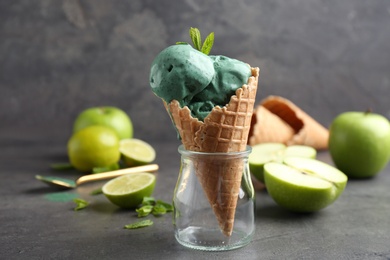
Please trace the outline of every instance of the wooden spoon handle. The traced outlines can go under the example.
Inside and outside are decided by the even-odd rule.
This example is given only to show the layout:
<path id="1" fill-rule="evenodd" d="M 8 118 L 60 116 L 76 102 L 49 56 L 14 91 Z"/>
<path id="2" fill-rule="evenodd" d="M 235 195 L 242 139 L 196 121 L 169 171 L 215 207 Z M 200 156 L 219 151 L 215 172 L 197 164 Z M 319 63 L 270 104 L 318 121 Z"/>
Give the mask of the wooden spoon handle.
<path id="1" fill-rule="evenodd" d="M 126 168 L 118 170 L 101 173 L 95 174 L 91 174 L 83 176 L 77 179 L 76 182 L 77 185 L 88 182 L 112 178 L 123 175 L 127 174 L 143 172 L 154 172 L 158 170 L 159 166 L 156 164 L 151 164 L 149 165 L 140 166 L 134 167 Z"/>

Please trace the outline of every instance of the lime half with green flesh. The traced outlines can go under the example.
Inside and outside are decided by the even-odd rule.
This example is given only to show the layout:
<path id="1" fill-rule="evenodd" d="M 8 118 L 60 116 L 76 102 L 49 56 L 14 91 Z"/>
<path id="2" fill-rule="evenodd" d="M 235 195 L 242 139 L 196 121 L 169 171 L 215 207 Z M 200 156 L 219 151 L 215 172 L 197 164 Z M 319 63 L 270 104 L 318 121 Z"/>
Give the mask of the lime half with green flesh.
<path id="1" fill-rule="evenodd" d="M 119 149 L 124 163 L 128 166 L 137 166 L 144 165 L 150 163 L 154 161 L 156 156 L 156 152 L 152 146 L 144 141 L 137 139 L 122 139 L 120 143 Z"/>
<path id="2" fill-rule="evenodd" d="M 109 201 L 118 206 L 122 208 L 135 208 L 142 203 L 143 198 L 151 196 L 154 190 L 156 179 L 155 175 L 149 173 L 143 172 L 141 173 L 136 173 L 124 175 L 111 180 L 102 187 L 102 191 Z"/>

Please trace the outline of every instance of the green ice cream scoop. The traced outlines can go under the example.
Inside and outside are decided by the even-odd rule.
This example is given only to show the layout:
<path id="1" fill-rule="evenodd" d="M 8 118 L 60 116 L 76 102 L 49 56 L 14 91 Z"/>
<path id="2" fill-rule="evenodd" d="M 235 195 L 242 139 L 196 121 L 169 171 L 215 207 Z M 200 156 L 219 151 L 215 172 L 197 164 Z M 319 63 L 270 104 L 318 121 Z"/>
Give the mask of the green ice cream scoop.
<path id="1" fill-rule="evenodd" d="M 211 111 L 216 106 L 223 106 L 229 103 L 231 97 L 239 87 L 247 83 L 248 79 L 251 75 L 251 69 L 249 65 L 240 61 L 223 56 L 208 56 L 194 49 L 189 45 L 174 45 L 163 50 L 155 59 L 152 64 L 150 76 L 150 84 L 154 93 L 168 103 L 175 99 L 180 103 L 182 107 L 187 106 L 191 111 L 192 115 L 202 121 Z"/>
<path id="2" fill-rule="evenodd" d="M 168 103 L 175 99 L 182 103 L 191 100 L 195 95 L 203 90 L 211 81 L 215 73 L 214 69 L 213 62 L 208 56 L 194 49 L 190 45 L 184 44 L 169 46 L 159 54 L 152 63 L 150 75 L 150 85 L 154 93 Z"/>
<path id="3" fill-rule="evenodd" d="M 218 106 L 222 107 L 230 102 L 230 97 L 235 94 L 235 91 L 243 85 L 247 83 L 248 79 L 251 75 L 251 69 L 249 65 L 238 60 L 229 58 L 224 56 L 209 56 L 214 62 L 214 67 L 215 73 L 213 78 L 209 85 L 192 99 L 187 105 L 194 116 L 203 121 L 206 116 L 210 113 L 214 106 Z"/>

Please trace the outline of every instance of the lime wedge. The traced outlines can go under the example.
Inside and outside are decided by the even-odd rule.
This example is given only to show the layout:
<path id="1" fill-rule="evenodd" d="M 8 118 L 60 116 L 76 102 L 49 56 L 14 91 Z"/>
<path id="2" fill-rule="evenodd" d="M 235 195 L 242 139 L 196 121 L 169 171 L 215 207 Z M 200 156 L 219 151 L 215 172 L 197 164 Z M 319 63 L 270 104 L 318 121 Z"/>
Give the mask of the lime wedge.
<path id="1" fill-rule="evenodd" d="M 155 160 L 156 154 L 154 148 L 149 144 L 144 141 L 137 139 L 124 139 L 120 141 L 120 148 L 119 148 L 122 158 L 126 165 L 131 166 L 137 166 L 144 165 L 150 163 Z"/>
<path id="2" fill-rule="evenodd" d="M 122 208 L 134 208 L 141 204 L 144 197 L 148 197 L 152 195 L 156 182 L 156 178 L 153 174 L 149 173 L 134 173 L 121 176 L 111 180 L 102 187 L 102 191 L 109 201 L 118 206 Z"/>

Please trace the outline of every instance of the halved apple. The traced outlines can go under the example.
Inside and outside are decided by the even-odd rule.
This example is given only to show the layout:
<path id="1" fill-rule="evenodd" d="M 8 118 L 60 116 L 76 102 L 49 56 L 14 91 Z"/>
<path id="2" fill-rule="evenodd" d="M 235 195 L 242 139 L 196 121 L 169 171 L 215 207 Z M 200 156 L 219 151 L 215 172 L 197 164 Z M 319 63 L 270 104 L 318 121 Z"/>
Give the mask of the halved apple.
<path id="1" fill-rule="evenodd" d="M 311 147 L 302 145 L 297 145 L 287 146 L 281 143 L 263 143 L 261 144 L 255 145 L 252 147 L 252 151 L 249 157 L 249 164 L 251 173 L 260 181 L 264 183 L 264 172 L 263 168 L 265 163 L 272 162 L 282 162 L 285 158 L 293 156 L 295 157 L 316 158 L 317 153 L 315 149 Z"/>
<path id="2" fill-rule="evenodd" d="M 289 157 L 284 159 L 283 163 L 270 162 L 264 165 L 264 172 L 265 184 L 270 195 L 278 205 L 289 210 L 297 212 L 313 212 L 324 208 L 333 203 L 342 193 L 346 186 L 348 178 L 344 173 L 332 166 L 314 159 L 295 157 Z"/>

